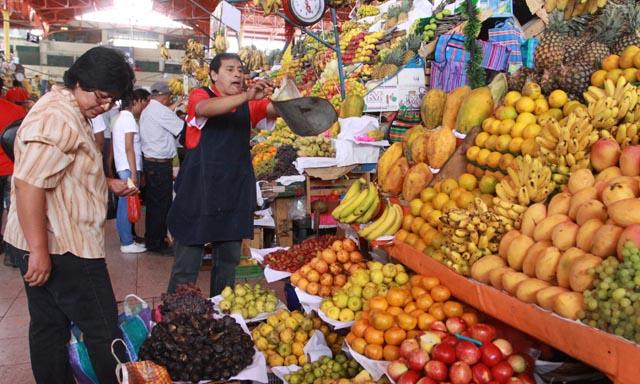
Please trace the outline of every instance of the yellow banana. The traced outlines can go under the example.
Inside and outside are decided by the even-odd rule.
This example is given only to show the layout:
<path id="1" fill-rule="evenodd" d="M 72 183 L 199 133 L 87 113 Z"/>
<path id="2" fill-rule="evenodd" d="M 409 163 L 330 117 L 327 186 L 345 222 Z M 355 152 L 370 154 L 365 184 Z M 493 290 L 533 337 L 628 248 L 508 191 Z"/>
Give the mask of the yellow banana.
<path id="1" fill-rule="evenodd" d="M 361 185 L 360 179 L 351 185 L 340 204 L 333 210 L 332 215 L 336 221 L 340 216 L 345 207 L 351 203 L 353 198 L 354 198 L 359 194 Z"/>
<path id="2" fill-rule="evenodd" d="M 367 239 L 371 241 L 376 239 L 381 236 L 382 236 L 389 230 L 390 230 L 398 216 L 398 213 L 393 204 L 388 206 L 389 213 L 385 219 L 381 223 L 378 227 L 371 231 L 367 237 Z"/>
<path id="3" fill-rule="evenodd" d="M 385 234 L 390 235 L 395 235 L 402 225 L 403 219 L 403 211 L 401 206 L 397 204 L 394 204 L 397 213 L 396 218 L 393 225 L 391 227 Z"/>
<path id="4" fill-rule="evenodd" d="M 376 187 L 373 182 L 368 183 L 367 195 L 364 201 L 354 210 L 353 214 L 359 217 L 362 215 L 370 208 L 378 194 Z"/>
<path id="5" fill-rule="evenodd" d="M 381 216 L 374 222 L 360 231 L 359 234 L 361 237 L 368 238 L 371 232 L 372 232 L 378 229 L 385 220 L 386 220 L 390 213 L 390 205 L 387 205 Z"/>
<path id="6" fill-rule="evenodd" d="M 380 201 L 380 197 L 377 193 L 374 200 L 374 201 L 370 208 L 361 216 L 357 219 L 358 224 L 359 223 L 368 223 L 374 215 L 378 212 L 380 205 L 381 199 Z"/>

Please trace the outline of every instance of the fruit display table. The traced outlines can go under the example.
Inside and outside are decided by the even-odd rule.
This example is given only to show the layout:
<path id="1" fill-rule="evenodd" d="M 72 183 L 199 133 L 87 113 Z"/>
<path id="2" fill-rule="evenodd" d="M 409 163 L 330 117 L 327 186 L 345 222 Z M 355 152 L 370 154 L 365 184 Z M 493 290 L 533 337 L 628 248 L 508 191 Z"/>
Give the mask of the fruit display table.
<path id="1" fill-rule="evenodd" d="M 388 254 L 417 273 L 436 276 L 449 288 L 454 296 L 483 312 L 504 322 L 604 372 L 616 383 L 637 383 L 640 358 L 640 347 L 624 339 L 577 322 L 565 319 L 534 305 L 525 303 L 499 290 L 464 277 L 406 244 L 398 243 L 386 247 Z"/>

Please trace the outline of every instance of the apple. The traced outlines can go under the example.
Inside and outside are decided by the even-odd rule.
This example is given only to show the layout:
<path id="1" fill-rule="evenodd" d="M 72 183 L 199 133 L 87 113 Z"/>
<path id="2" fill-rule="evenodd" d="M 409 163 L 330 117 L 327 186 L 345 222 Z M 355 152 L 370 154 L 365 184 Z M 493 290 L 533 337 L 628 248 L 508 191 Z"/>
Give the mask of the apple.
<path id="1" fill-rule="evenodd" d="M 509 356 L 507 360 L 510 365 L 515 373 L 524 373 L 527 367 L 527 363 L 524 357 L 516 354 L 517 355 L 513 355 Z"/>
<path id="2" fill-rule="evenodd" d="M 461 361 L 470 366 L 476 364 L 480 360 L 481 354 L 479 348 L 474 344 L 468 341 L 464 340 L 457 344 L 456 349 L 456 357 Z"/>
<path id="3" fill-rule="evenodd" d="M 451 367 L 449 371 L 449 376 L 451 384 L 469 384 L 472 380 L 472 372 L 470 367 L 465 363 L 461 361 L 456 361 Z"/>
<path id="4" fill-rule="evenodd" d="M 425 376 L 426 377 L 422 377 L 416 384 L 438 384 L 437 382 L 430 378 Z"/>
<path id="5" fill-rule="evenodd" d="M 421 377 L 421 375 L 415 371 L 409 370 L 400 376 L 398 380 L 397 379 L 397 384 L 416 384 Z"/>
<path id="6" fill-rule="evenodd" d="M 426 350 L 424 351 L 430 352 L 434 348 L 433 347 L 441 342 L 441 339 L 439 335 L 434 332 L 430 331 L 428 331 L 419 336 L 419 342 L 421 349 Z"/>
<path id="7" fill-rule="evenodd" d="M 390 363 L 387 369 L 387 371 L 389 375 L 392 380 L 397 381 L 403 374 L 409 370 L 407 365 L 403 361 L 399 360 L 395 360 Z"/>
<path id="8" fill-rule="evenodd" d="M 406 359 L 408 359 L 410 355 L 411 352 L 415 349 L 419 349 L 420 347 L 418 341 L 414 339 L 405 339 L 400 346 L 400 348 L 399 352 L 400 356 Z"/>
<path id="9" fill-rule="evenodd" d="M 442 343 L 444 343 L 455 347 L 460 341 L 456 336 L 449 334 L 442 340 Z"/>
<path id="10" fill-rule="evenodd" d="M 447 318 L 446 324 L 445 324 L 448 331 L 453 334 L 461 333 L 465 331 L 466 327 L 466 323 L 459 317 L 452 317 L 448 319 Z"/>
<path id="11" fill-rule="evenodd" d="M 448 365 L 453 364 L 456 360 L 456 350 L 454 346 L 444 343 L 435 346 L 432 351 L 431 354 L 432 359 L 439 361 Z"/>
<path id="12" fill-rule="evenodd" d="M 592 145 L 591 150 L 591 165 L 598 172 L 606 168 L 617 165 L 621 154 L 620 146 L 613 138 L 602 138 Z"/>
<path id="13" fill-rule="evenodd" d="M 506 357 L 510 356 L 513 352 L 513 349 L 511 343 L 504 339 L 497 339 L 493 341 L 493 344 L 497 346 L 500 350 L 501 351 L 503 356 Z"/>
<path id="14" fill-rule="evenodd" d="M 489 343 L 484 345 L 480 348 L 481 354 L 482 363 L 488 366 L 488 367 L 492 367 L 496 365 L 504 359 L 501 351 L 495 344 Z"/>
<path id="15" fill-rule="evenodd" d="M 472 367 L 472 373 L 475 384 L 485 384 L 491 381 L 492 378 L 490 368 L 482 363 L 478 363 Z"/>
<path id="16" fill-rule="evenodd" d="M 510 364 L 506 361 L 502 361 L 495 366 L 491 368 L 491 372 L 494 379 L 500 383 L 505 383 L 511 378 L 513 374 L 513 370 Z"/>
<path id="17" fill-rule="evenodd" d="M 471 337 L 485 344 L 490 343 L 495 339 L 496 335 L 496 331 L 494 327 L 490 325 L 479 323 L 471 327 L 470 330 Z"/>
<path id="18" fill-rule="evenodd" d="M 407 363 L 409 369 L 416 371 L 421 371 L 429 360 L 429 354 L 424 349 L 418 348 L 411 351 Z"/>
<path id="19" fill-rule="evenodd" d="M 512 377 L 508 379 L 506 383 L 509 384 L 523 384 L 523 382 L 518 378 L 516 377 Z"/>
<path id="20" fill-rule="evenodd" d="M 430 330 L 432 331 L 436 331 L 447 332 L 447 328 L 444 322 L 440 321 L 434 321 L 429 327 Z"/>
<path id="21" fill-rule="evenodd" d="M 522 373 L 521 373 L 516 377 L 519 379 L 525 384 L 536 384 L 534 379 L 529 375 Z"/>
<path id="22" fill-rule="evenodd" d="M 425 372 L 427 376 L 437 382 L 441 382 L 446 380 L 448 376 L 448 369 L 446 364 L 440 361 L 430 360 L 425 366 Z"/>

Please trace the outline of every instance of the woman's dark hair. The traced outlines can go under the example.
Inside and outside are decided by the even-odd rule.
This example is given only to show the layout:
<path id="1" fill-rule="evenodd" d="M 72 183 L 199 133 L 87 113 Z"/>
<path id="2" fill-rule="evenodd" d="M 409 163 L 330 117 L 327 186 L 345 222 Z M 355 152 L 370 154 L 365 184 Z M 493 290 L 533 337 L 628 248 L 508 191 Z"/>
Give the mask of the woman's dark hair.
<path id="1" fill-rule="evenodd" d="M 210 65 L 210 71 L 212 70 L 217 73 L 218 73 L 219 70 L 221 66 L 223 60 L 236 60 L 240 62 L 242 65 L 242 60 L 238 54 L 232 53 L 220 53 L 222 54 L 218 54 L 211 60 Z"/>
<path id="2" fill-rule="evenodd" d="M 18 81 L 19 80 L 14 79 L 12 83 L 13 87 L 22 87 L 22 82 Z"/>
<path id="3" fill-rule="evenodd" d="M 129 108 L 134 105 L 132 104 L 136 101 L 146 100 L 150 97 L 150 93 L 144 89 L 140 88 L 132 91 L 122 96 L 120 110 L 124 110 Z"/>
<path id="4" fill-rule="evenodd" d="M 89 50 L 79 57 L 64 74 L 64 83 L 67 88 L 73 88 L 79 84 L 80 88 L 86 91 L 91 91 L 100 90 L 118 98 L 127 93 L 131 92 L 135 79 L 134 73 L 123 53 L 114 49 L 103 47 L 96 47 Z"/>

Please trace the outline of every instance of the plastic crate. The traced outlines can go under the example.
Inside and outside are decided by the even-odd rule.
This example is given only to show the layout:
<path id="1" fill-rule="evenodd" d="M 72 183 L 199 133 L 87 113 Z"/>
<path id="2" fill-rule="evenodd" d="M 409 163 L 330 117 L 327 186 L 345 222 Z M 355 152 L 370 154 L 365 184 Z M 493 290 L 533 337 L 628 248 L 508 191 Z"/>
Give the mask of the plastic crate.
<path id="1" fill-rule="evenodd" d="M 263 272 L 262 268 L 258 265 L 238 265 L 236 268 L 236 279 L 250 279 L 259 278 L 263 277 Z M 240 260 L 246 260 L 250 258 L 247 256 L 242 256 Z"/>

